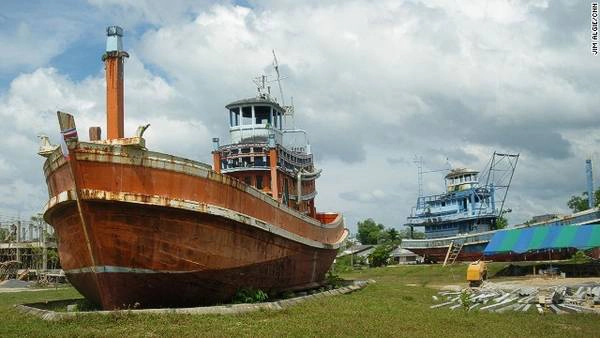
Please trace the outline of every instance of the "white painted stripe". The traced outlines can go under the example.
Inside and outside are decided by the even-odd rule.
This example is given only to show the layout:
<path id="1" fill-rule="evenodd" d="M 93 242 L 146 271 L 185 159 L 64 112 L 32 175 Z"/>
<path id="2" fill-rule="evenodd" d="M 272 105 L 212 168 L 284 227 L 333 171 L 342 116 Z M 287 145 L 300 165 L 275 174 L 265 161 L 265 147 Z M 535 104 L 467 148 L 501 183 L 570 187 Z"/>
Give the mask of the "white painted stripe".
<path id="1" fill-rule="evenodd" d="M 161 273 L 163 271 L 157 271 L 149 269 L 133 268 L 126 267 L 112 266 L 92 266 L 88 267 L 74 269 L 64 270 L 66 274 L 94 273 L 155 273 Z M 181 273 L 192 272 L 194 271 L 169 271 L 169 273 Z"/>
<path id="2" fill-rule="evenodd" d="M 64 270 L 66 274 L 94 273 L 125 273 L 148 274 L 155 274 L 160 273 L 177 274 L 192 273 L 202 271 L 200 270 L 190 270 L 186 271 L 172 270 L 157 270 L 138 268 L 127 267 L 117 266 L 90 266 L 81 268 Z"/>

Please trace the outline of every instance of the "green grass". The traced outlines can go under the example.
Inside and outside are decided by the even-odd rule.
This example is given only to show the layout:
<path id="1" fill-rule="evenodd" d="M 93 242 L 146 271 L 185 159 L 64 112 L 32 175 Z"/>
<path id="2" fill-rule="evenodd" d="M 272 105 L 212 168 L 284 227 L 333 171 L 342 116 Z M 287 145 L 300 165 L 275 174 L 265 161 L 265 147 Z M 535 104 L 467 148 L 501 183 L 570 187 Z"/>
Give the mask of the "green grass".
<path id="1" fill-rule="evenodd" d="M 320 337 L 343 336 L 446 337 L 450 336 L 463 337 L 600 337 L 600 319 L 599 315 L 581 314 L 562 315 L 512 312 L 500 313 L 451 311 L 447 309 L 428 309 L 432 302 L 431 297 L 438 291 L 431 286 L 451 284 L 464 284 L 466 265 L 461 265 L 445 268 L 439 266 L 414 266 L 381 268 L 345 273 L 344 278 L 376 279 L 377 283 L 369 285 L 366 289 L 350 294 L 309 301 L 279 312 L 266 311 L 233 316 L 199 315 L 146 315 L 122 314 L 107 316 L 94 315 L 56 322 L 46 322 L 36 317 L 24 315 L 12 308 L 12 304 L 75 298 L 80 297 L 76 291 L 70 288 L 64 290 L 0 294 L 0 337 L 15 336 L 150 336 L 249 336 L 253 337 L 274 336 L 316 336 Z M 501 268 L 502 264 L 491 264 L 490 275 Z"/>

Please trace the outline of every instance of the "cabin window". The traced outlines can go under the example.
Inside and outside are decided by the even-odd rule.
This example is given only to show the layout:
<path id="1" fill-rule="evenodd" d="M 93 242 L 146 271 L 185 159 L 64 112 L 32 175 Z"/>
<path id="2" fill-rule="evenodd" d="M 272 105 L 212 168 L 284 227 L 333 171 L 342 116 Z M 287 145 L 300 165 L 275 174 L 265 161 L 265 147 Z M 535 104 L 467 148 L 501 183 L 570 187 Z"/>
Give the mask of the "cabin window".
<path id="1" fill-rule="evenodd" d="M 277 128 L 279 124 L 278 121 L 279 119 L 278 118 L 277 111 L 276 111 L 271 108 L 272 115 L 273 117 L 273 121 L 274 127 L 276 127 Z"/>
<path id="2" fill-rule="evenodd" d="M 256 188 L 262 190 L 263 188 L 263 177 L 261 176 L 256 176 Z"/>
<path id="3" fill-rule="evenodd" d="M 241 108 L 238 107 L 230 109 L 230 126 L 237 126 L 239 125 L 240 113 L 240 109 Z"/>
<path id="4" fill-rule="evenodd" d="M 445 207 L 446 205 L 445 201 L 442 201 L 441 204 L 442 207 Z"/>
<path id="5" fill-rule="evenodd" d="M 255 124 L 271 124 L 271 108 L 268 106 L 256 106 L 254 107 L 255 111 Z"/>
<path id="6" fill-rule="evenodd" d="M 245 106 L 247 107 L 242 107 L 242 124 L 245 125 L 251 125 L 252 123 L 252 108 L 249 106 Z"/>
<path id="7" fill-rule="evenodd" d="M 253 184 L 251 182 L 251 177 L 249 176 L 245 176 L 244 179 L 244 183 L 248 185 L 249 185 Z"/>
<path id="8" fill-rule="evenodd" d="M 241 154 L 242 153 L 246 154 L 251 152 L 251 149 L 249 148 L 242 148 L 241 150 Z"/>

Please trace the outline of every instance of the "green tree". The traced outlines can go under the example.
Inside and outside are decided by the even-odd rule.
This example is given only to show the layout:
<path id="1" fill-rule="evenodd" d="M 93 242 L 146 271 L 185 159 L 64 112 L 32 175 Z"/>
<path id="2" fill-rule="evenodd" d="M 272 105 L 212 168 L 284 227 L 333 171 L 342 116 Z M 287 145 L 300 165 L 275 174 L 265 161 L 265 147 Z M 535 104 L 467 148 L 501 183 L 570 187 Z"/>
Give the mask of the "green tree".
<path id="1" fill-rule="evenodd" d="M 507 227 L 508 225 L 508 220 L 503 216 L 499 216 L 496 220 L 495 225 L 495 229 L 503 229 Z"/>
<path id="2" fill-rule="evenodd" d="M 358 232 L 356 237 L 361 243 L 365 245 L 370 244 L 377 244 L 382 235 L 382 233 L 385 228 L 383 224 L 377 224 L 373 219 L 369 218 L 363 221 L 359 221 L 357 225 L 358 227 Z"/>
<path id="3" fill-rule="evenodd" d="M 588 192 L 584 192 L 580 195 L 575 195 L 571 196 L 571 197 L 567 203 L 567 205 L 574 213 L 583 211 L 588 209 Z M 600 188 L 594 192 L 595 198 L 595 205 L 596 207 L 600 205 Z"/>
<path id="4" fill-rule="evenodd" d="M 417 230 L 413 231 L 413 239 L 425 239 L 426 237 L 425 233 L 420 231 L 415 231 Z"/>
<path id="5" fill-rule="evenodd" d="M 425 233 L 417 230 L 413 230 L 412 237 L 412 239 L 424 239 L 426 238 Z M 400 238 L 411 239 L 411 231 L 409 227 L 407 227 L 407 228 L 401 231 L 400 234 Z"/>
<path id="6" fill-rule="evenodd" d="M 374 267 L 384 266 L 388 264 L 391 257 L 391 254 L 394 249 L 394 245 L 388 244 L 383 244 L 376 247 L 374 251 L 369 255 L 369 266 Z"/>
<path id="7" fill-rule="evenodd" d="M 387 236 L 387 239 L 392 243 L 399 243 L 401 239 L 400 237 L 400 233 L 394 228 L 390 228 L 385 231 Z"/>

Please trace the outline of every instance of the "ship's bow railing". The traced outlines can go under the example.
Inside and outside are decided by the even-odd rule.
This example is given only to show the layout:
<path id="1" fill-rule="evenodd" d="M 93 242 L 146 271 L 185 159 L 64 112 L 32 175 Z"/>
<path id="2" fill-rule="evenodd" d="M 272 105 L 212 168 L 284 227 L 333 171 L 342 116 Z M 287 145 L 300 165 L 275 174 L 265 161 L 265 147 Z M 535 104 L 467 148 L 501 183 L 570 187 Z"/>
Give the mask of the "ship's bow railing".
<path id="1" fill-rule="evenodd" d="M 489 241 L 493 235 L 496 231 L 490 231 L 476 234 L 466 235 L 462 235 L 440 239 L 403 239 L 401 243 L 401 247 L 406 249 L 415 248 L 423 248 L 444 247 L 448 246 L 453 242 L 458 243 L 462 243 L 465 245 Z"/>

